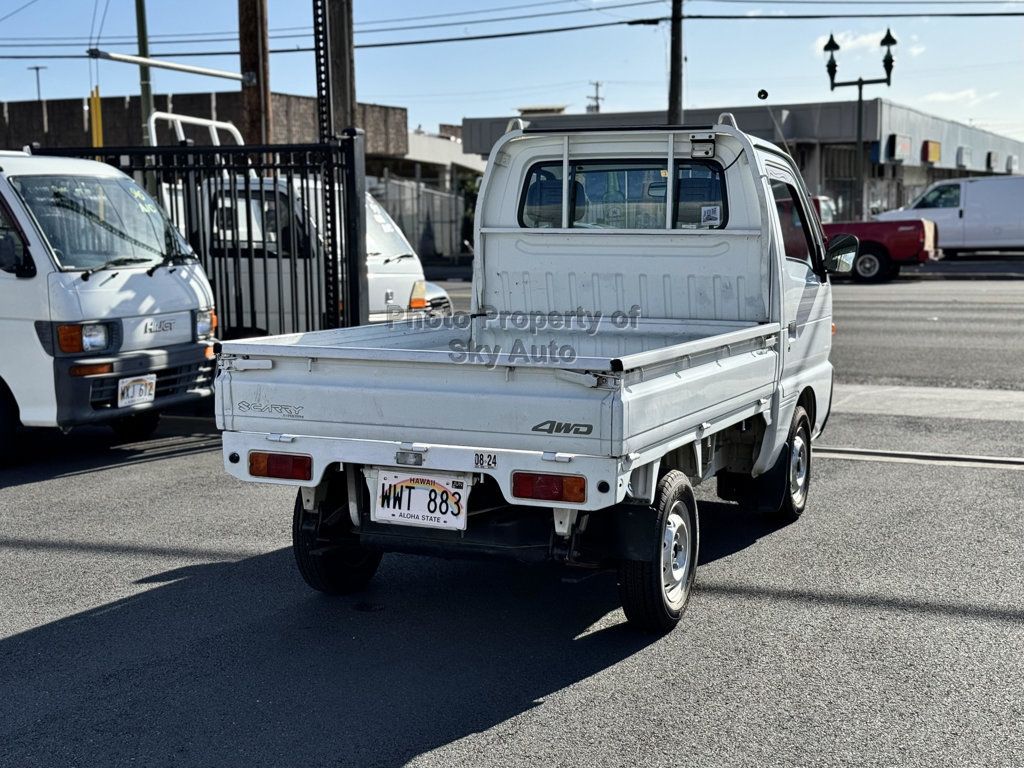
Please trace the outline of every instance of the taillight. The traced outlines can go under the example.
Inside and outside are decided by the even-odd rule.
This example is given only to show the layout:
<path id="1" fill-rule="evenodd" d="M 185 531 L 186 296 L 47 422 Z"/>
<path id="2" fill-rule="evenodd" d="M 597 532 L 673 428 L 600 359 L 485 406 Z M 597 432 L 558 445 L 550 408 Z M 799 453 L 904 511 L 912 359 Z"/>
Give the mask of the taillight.
<path id="1" fill-rule="evenodd" d="M 251 476 L 295 480 L 310 480 L 312 476 L 312 458 L 306 455 L 259 452 L 254 451 L 249 453 L 248 462 L 249 472 Z"/>
<path id="2" fill-rule="evenodd" d="M 512 478 L 512 493 L 514 497 L 554 501 L 561 501 L 579 503 L 586 502 L 586 481 L 584 477 L 571 475 L 559 475 L 542 473 L 520 472 L 514 472 Z"/>

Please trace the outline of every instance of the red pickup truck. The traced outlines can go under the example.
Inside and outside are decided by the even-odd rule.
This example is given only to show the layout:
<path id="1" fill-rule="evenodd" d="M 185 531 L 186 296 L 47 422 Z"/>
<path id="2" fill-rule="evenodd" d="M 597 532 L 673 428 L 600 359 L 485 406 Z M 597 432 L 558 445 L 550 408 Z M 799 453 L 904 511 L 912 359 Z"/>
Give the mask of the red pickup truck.
<path id="1" fill-rule="evenodd" d="M 936 250 L 936 228 L 934 222 L 923 219 L 896 221 L 836 222 L 836 205 L 830 198 L 816 195 L 812 199 L 827 238 L 844 233 L 856 236 L 860 242 L 858 254 L 854 262 L 852 274 L 854 279 L 864 282 L 882 282 L 898 276 L 902 264 L 924 263 L 938 258 Z"/>
<path id="2" fill-rule="evenodd" d="M 835 222 L 836 207 L 831 198 L 813 195 L 812 200 L 827 239 L 843 233 L 856 236 L 861 244 L 853 265 L 852 278 L 862 282 L 884 282 L 897 276 L 903 264 L 925 263 L 936 258 L 936 229 L 933 222 L 926 220 L 851 222 Z M 777 201 L 785 242 L 789 245 L 791 237 L 796 250 L 805 242 L 799 218 L 792 210 L 791 201 Z"/>

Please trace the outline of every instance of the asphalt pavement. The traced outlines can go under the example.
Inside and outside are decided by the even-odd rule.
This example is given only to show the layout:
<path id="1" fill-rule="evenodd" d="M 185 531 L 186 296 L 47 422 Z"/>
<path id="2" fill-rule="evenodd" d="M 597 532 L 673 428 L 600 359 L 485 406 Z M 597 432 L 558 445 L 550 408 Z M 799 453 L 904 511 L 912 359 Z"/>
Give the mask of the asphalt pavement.
<path id="1" fill-rule="evenodd" d="M 1024 472 L 1020 468 L 964 467 L 938 461 L 836 458 L 824 449 L 814 463 L 810 508 L 799 522 L 781 528 L 714 496 L 714 483 L 699 487 L 702 551 L 697 587 L 682 624 L 663 638 L 637 634 L 625 626 L 612 575 L 390 555 L 366 594 L 333 600 L 313 593 L 299 579 L 288 548 L 292 494 L 285 489 L 240 483 L 223 472 L 216 431 L 207 419 L 168 418 L 154 441 L 118 445 L 104 429 L 26 434 L 21 461 L 0 477 L 0 766 L 681 766 L 793 765 L 1024 766 L 1024 570 L 1022 566 Z M 874 287 L 842 284 L 835 293 L 837 390 L 833 416 L 816 447 L 1024 457 L 1021 324 L 1024 282 L 919 280 Z"/>

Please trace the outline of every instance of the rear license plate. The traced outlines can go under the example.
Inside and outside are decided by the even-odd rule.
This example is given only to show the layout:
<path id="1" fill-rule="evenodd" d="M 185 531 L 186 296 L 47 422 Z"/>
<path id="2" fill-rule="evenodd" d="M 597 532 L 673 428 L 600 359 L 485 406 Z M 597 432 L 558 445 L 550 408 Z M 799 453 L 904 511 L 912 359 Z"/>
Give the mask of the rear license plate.
<path id="1" fill-rule="evenodd" d="M 151 402 L 155 400 L 156 380 L 156 374 L 148 374 L 141 376 L 118 380 L 118 389 L 117 406 L 122 407 Z"/>
<path id="2" fill-rule="evenodd" d="M 457 530 L 466 530 L 467 508 L 470 485 L 468 476 L 440 475 L 385 471 L 377 472 L 376 489 L 371 519 L 377 522 L 404 525 Z"/>

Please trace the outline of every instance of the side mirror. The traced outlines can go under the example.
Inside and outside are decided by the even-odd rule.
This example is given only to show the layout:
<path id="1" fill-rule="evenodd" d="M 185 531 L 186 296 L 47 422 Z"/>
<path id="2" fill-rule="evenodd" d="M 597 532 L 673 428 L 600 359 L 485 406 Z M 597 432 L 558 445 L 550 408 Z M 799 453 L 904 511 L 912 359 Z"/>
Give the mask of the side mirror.
<path id="1" fill-rule="evenodd" d="M 845 274 L 851 272 L 854 260 L 858 252 L 859 242 L 857 237 L 847 234 L 838 234 L 830 239 L 826 251 L 824 261 L 826 272 L 836 274 Z"/>
<path id="2" fill-rule="evenodd" d="M 14 272 L 15 277 L 20 278 L 29 278 L 34 277 L 37 273 L 36 267 L 32 261 L 26 258 L 18 263 L 15 267 Z"/>

